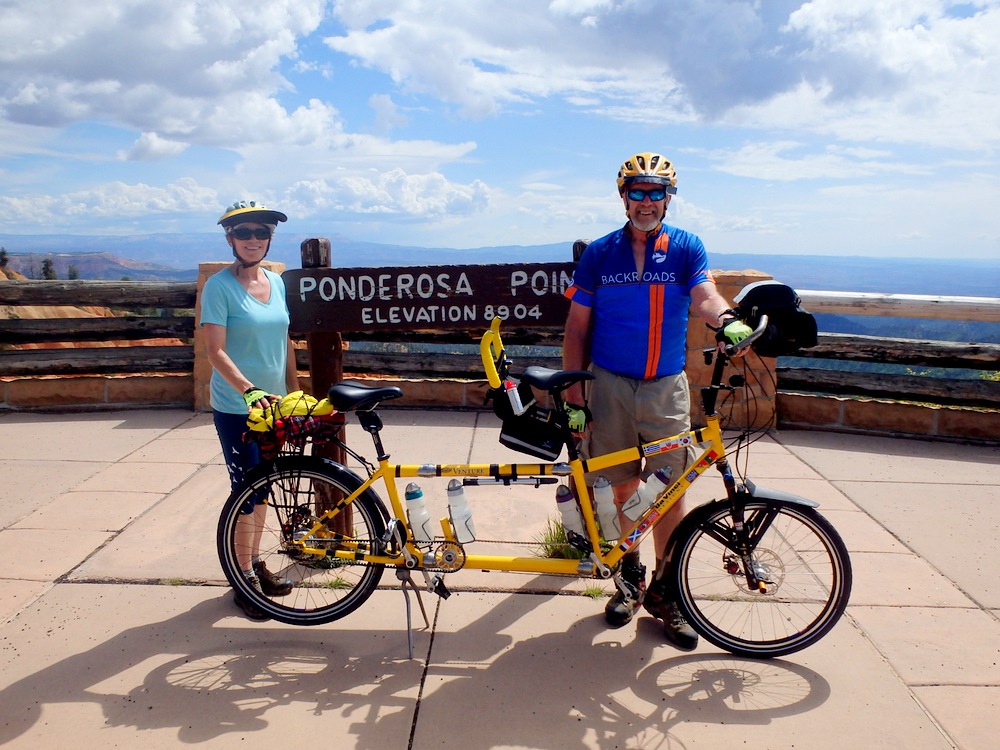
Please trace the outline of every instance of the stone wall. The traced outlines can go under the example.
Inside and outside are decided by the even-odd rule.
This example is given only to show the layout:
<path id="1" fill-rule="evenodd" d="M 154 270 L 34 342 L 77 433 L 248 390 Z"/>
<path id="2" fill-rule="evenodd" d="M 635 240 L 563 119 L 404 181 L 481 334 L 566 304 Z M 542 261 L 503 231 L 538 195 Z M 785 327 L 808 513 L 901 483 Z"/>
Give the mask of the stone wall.
<path id="1" fill-rule="evenodd" d="M 102 375 L 22 377 L 0 379 L 0 409 L 57 409 L 74 408 L 90 410 L 101 408 L 191 408 L 194 379 L 192 373 L 172 374 Z"/>
<path id="2" fill-rule="evenodd" d="M 881 435 L 897 437 L 914 437 L 958 441 L 971 441 L 995 444 L 1000 441 L 1000 411 L 952 406 L 927 405 L 857 397 L 840 397 L 785 392 L 778 395 L 778 429 L 808 429 Z"/>

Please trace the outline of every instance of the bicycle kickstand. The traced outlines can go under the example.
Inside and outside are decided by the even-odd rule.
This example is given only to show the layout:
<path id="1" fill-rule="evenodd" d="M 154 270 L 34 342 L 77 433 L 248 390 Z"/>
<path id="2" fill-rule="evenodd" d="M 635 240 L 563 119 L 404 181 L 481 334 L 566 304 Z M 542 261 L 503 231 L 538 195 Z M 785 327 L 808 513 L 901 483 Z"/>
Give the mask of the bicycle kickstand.
<path id="1" fill-rule="evenodd" d="M 411 606 L 407 587 L 413 590 L 416 596 L 417 602 L 419 606 L 427 629 L 430 629 L 430 625 L 424 605 L 421 598 L 419 589 L 412 580 L 411 571 L 407 569 L 399 568 L 396 571 L 397 578 L 401 583 L 401 589 L 404 595 L 406 607 L 407 629 L 409 659 L 413 659 L 413 646 L 412 625 Z"/>

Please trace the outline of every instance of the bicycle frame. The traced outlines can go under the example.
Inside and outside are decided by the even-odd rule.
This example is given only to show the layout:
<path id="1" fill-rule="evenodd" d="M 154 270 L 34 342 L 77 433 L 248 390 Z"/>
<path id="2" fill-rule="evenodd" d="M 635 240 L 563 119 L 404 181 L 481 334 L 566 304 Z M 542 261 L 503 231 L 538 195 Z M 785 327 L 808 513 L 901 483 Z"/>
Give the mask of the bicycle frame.
<path id="1" fill-rule="evenodd" d="M 464 567 L 486 570 L 608 578 L 624 554 L 637 545 L 706 469 L 724 459 L 725 453 L 717 417 L 713 417 L 709 426 L 588 460 L 577 458 L 568 462 L 548 463 L 480 464 L 419 464 L 399 465 L 390 463 L 387 456 L 380 457 L 378 467 L 358 489 L 338 504 L 338 508 L 324 512 L 310 534 L 322 533 L 324 522 L 339 513 L 339 507 L 350 503 L 381 479 L 389 499 L 392 517 L 400 524 L 406 543 L 402 555 L 365 554 L 362 559 L 368 563 L 421 568 L 431 564 L 432 560 L 424 560 L 425 551 L 415 545 L 395 478 L 463 478 L 478 477 L 501 481 L 527 477 L 571 477 L 577 492 L 591 550 L 590 559 L 572 560 L 553 558 L 466 554 Z M 701 455 L 622 536 L 607 553 L 602 552 L 596 516 L 584 477 L 585 473 L 636 460 L 644 456 L 687 447 L 692 444 L 706 442 L 711 444 Z M 296 543 L 304 554 L 325 554 L 324 550 L 309 548 L 307 536 Z M 447 518 L 441 518 L 444 540 L 457 542 Z M 336 550 L 334 556 L 352 560 L 358 559 L 354 551 Z"/>
<path id="2" fill-rule="evenodd" d="M 549 463 L 473 464 L 392 464 L 383 447 L 379 431 L 382 425 L 376 411 L 356 412 L 363 428 L 372 436 L 378 456 L 378 465 L 358 489 L 322 515 L 307 535 L 295 543 L 304 554 L 329 555 L 348 560 L 414 569 L 436 569 L 434 555 L 415 543 L 396 482 L 396 478 L 487 478 L 494 481 L 507 482 L 523 478 L 569 477 L 575 489 L 587 532 L 588 556 L 581 560 L 555 558 L 465 554 L 463 566 L 475 569 L 599 578 L 609 579 L 623 556 L 637 545 L 709 467 L 716 465 L 722 473 L 728 496 L 732 497 L 737 488 L 729 469 L 715 402 L 728 356 L 720 351 L 716 356 L 712 385 L 702 391 L 707 426 L 589 459 L 582 458 L 572 441 L 566 440 L 569 461 Z M 704 450 L 634 523 L 606 552 L 602 549 L 598 524 L 593 502 L 584 475 L 649 456 L 707 443 Z M 381 479 L 391 506 L 390 533 L 395 535 L 397 553 L 373 554 L 350 549 L 328 550 L 309 547 L 308 540 L 314 536 L 323 538 L 327 521 Z M 490 385 L 498 389 L 505 381 L 507 363 L 499 333 L 499 318 L 495 320 L 481 341 L 481 352 Z M 458 543 L 447 517 L 440 523 L 445 541 Z M 556 394 L 556 408 L 564 414 L 564 404 Z"/>

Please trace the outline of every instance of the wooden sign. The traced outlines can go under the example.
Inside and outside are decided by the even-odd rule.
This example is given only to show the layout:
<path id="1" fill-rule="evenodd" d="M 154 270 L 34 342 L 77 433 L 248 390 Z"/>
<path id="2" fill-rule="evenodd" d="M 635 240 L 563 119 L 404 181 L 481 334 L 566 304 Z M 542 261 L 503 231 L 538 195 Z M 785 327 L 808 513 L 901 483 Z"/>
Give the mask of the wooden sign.
<path id="1" fill-rule="evenodd" d="M 563 294 L 572 283 L 574 263 L 525 263 L 457 266 L 420 266 L 389 268 L 305 268 L 286 271 L 282 276 L 285 283 L 292 330 L 300 332 L 339 331 L 486 329 L 496 315 L 509 325 L 536 326 L 563 326 L 570 304 Z"/>

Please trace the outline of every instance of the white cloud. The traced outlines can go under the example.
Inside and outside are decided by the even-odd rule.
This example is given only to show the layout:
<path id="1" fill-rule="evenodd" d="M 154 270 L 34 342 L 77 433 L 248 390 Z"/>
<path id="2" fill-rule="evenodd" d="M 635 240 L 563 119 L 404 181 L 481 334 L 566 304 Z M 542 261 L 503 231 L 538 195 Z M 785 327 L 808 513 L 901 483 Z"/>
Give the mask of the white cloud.
<path id="1" fill-rule="evenodd" d="M 210 4 L 193 0 L 116 0 L 96 0 L 80 6 L 58 0 L 5 3 L 0 12 L 0 56 L 5 72 L 0 84 L 0 111 L 11 121 L 27 125 L 61 126 L 96 118 L 166 139 L 206 145 L 262 139 L 297 141 L 313 137 L 328 124 L 329 110 L 324 107 L 286 111 L 274 98 L 290 85 L 277 71 L 282 60 L 294 60 L 298 53 L 296 39 L 315 30 L 323 16 L 324 0 L 277 0 L 249 9 L 241 0 L 216 0 Z"/>
<path id="2" fill-rule="evenodd" d="M 409 118 L 399 112 L 397 107 L 390 96 L 385 94 L 373 94 L 369 99 L 369 105 L 376 113 L 375 132 L 385 135 L 394 128 L 407 126 Z"/>
<path id="3" fill-rule="evenodd" d="M 411 218 L 430 219 L 447 216 L 464 216 L 483 211 L 489 204 L 490 192 L 485 184 L 477 180 L 467 185 L 451 182 L 439 173 L 412 175 L 396 168 L 385 172 L 367 170 L 353 171 L 330 180 L 323 179 L 297 182 L 288 190 L 285 201 L 297 216 L 307 217 L 326 212 L 346 212 L 352 214 L 385 214 Z"/>
<path id="4" fill-rule="evenodd" d="M 983 0 L 972 17 L 955 17 L 947 0 L 817 0 L 809 1 L 703 0 L 666 6 L 619 0 L 552 1 L 543 9 L 533 0 L 514 0 L 504 4 L 504 23 L 494 23 L 479 3 L 462 0 L 405 0 L 383 5 L 363 0 L 339 0 L 335 10 L 348 27 L 345 34 L 326 39 L 330 47 L 388 75 L 406 92 L 425 93 L 460 106 L 464 114 L 478 118 L 529 102 L 554 97 L 609 117 L 640 123 L 712 121 L 768 128 L 798 128 L 850 140 L 876 139 L 973 149 L 1000 147 L 1000 120 L 982 115 L 1000 107 L 1000 2 Z"/>
<path id="5" fill-rule="evenodd" d="M 854 149 L 831 146 L 822 151 L 817 152 L 796 141 L 780 141 L 748 144 L 737 150 L 719 150 L 706 155 L 715 162 L 717 170 L 733 175 L 771 181 L 824 180 L 854 180 L 880 174 L 929 174 L 928 165 L 914 165 L 902 163 L 889 152 L 875 149 Z"/>
<path id="6" fill-rule="evenodd" d="M 625 0 L 274 0 L 249 10 L 242 0 L 98 0 L 84 6 L 59 0 L 8 0 L 0 3 L 0 192 L 5 212 L 42 231 L 97 219 L 126 228 L 168 215 L 167 206 L 199 213 L 247 194 L 284 205 L 297 215 L 382 230 L 381 240 L 480 244 L 483 232 L 529 244 L 577 233 L 597 235 L 625 220 L 613 188 L 613 171 L 628 150 L 654 144 L 690 157 L 672 215 L 686 229 L 747 235 L 789 231 L 834 207 L 845 210 L 859 184 L 890 195 L 870 201 L 905 227 L 908 212 L 891 201 L 891 191 L 947 179 L 971 206 L 945 201 L 941 215 L 991 215 L 986 193 L 959 189 L 975 170 L 990 173 L 1000 139 L 1000 0 L 984 0 L 956 8 L 947 0 L 690 0 L 681 4 Z M 962 225 L 988 236 L 991 228 L 971 219 Z M 101 169 L 73 169 L 84 160 Z M 817 191 L 843 185 L 845 193 Z"/>
<path id="7" fill-rule="evenodd" d="M 459 105 L 466 116 L 483 117 L 499 112 L 504 107 L 556 95 L 584 101 L 597 93 L 603 99 L 628 101 L 648 90 L 653 80 L 659 89 L 669 77 L 667 67 L 640 45 L 621 47 L 617 32 L 607 39 L 594 29 L 576 22 L 558 7 L 548 14 L 533 1 L 521 0 L 504 4 L 502 24 L 478 2 L 410 0 L 377 7 L 366 0 L 341 0 L 335 5 L 339 17 L 349 26 L 346 34 L 326 38 L 328 46 L 388 75 L 404 89 L 419 93 L 428 93 L 444 101 Z M 635 80 L 633 71 L 622 65 L 622 49 L 627 49 L 633 66 L 644 71 L 643 81 Z M 589 3 L 589 7 L 596 10 L 603 3 Z"/>
<path id="8" fill-rule="evenodd" d="M 426 140 L 393 141 L 383 136 L 408 122 L 388 95 L 371 95 L 380 134 L 348 133 L 338 109 L 324 96 L 296 102 L 292 85 L 280 72 L 283 65 L 305 75 L 314 70 L 329 76 L 329 64 L 302 59 L 298 41 L 316 30 L 330 4 L 325 0 L 274 0 L 249 10 L 243 0 L 95 0 L 85 8 L 55 0 L 25 0 L 0 5 L 0 60 L 5 68 L 0 84 L 0 126 L 27 133 L 41 129 L 53 135 L 72 125 L 98 121 L 137 134 L 130 148 L 115 151 L 118 161 L 165 162 L 184 153 L 190 145 L 232 151 L 244 158 L 234 177 L 219 180 L 237 194 L 276 192 L 297 181 L 319 180 L 349 165 L 411 171 L 393 181 L 382 178 L 383 199 L 375 200 L 362 188 L 353 199 L 353 210 L 383 210 L 402 215 L 434 215 L 444 206 L 463 212 L 480 203 L 483 190 L 449 184 L 437 171 L 439 165 L 462 157 L 476 147 L 474 143 L 443 144 Z M 130 192 L 123 182 L 88 186 L 87 190 L 56 196 L 36 195 L 39 216 L 98 216 L 105 206 L 120 206 L 126 219 L 134 202 L 121 197 Z M 143 184 L 134 189 L 149 196 L 154 189 Z"/>
<path id="9" fill-rule="evenodd" d="M 221 204 L 214 190 L 200 186 L 194 179 L 184 178 L 163 188 L 142 184 L 108 183 L 89 190 L 60 195 L 0 196 L 0 225 L 8 231 L 49 231 L 78 227 L 84 221 L 119 220 L 182 213 L 202 213 Z"/>
<path id="10" fill-rule="evenodd" d="M 185 143 L 162 138 L 155 133 L 143 133 L 128 152 L 120 153 L 121 158 L 130 161 L 154 161 L 175 156 L 183 152 L 188 147 Z"/>

